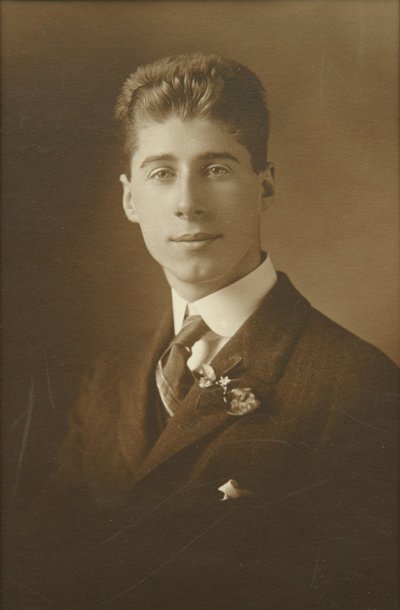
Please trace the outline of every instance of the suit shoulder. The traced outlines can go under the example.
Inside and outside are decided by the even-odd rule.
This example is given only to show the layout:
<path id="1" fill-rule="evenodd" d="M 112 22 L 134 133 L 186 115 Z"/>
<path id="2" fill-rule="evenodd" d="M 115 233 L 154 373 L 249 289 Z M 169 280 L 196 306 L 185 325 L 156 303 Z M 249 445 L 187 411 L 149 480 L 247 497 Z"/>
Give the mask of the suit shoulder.
<path id="1" fill-rule="evenodd" d="M 399 369 L 388 357 L 375 347 L 342 327 L 315 309 L 311 309 L 309 316 L 286 368 L 281 384 L 286 395 L 290 393 L 292 400 L 299 400 L 304 408 L 305 404 L 310 413 L 319 413 L 323 420 L 330 413 L 337 421 L 337 414 L 341 411 L 367 423 L 372 428 L 390 429 L 397 422 L 399 402 Z"/>
<path id="2" fill-rule="evenodd" d="M 314 308 L 296 288 L 285 274 L 278 272 L 278 282 L 267 298 L 263 314 L 268 323 L 261 326 L 265 344 L 270 345 L 278 331 L 281 337 L 286 337 L 286 341 L 275 340 L 278 349 L 293 347 L 293 351 L 286 351 L 286 363 L 291 373 L 296 372 L 296 378 L 307 372 L 314 375 L 315 381 L 331 381 L 336 378 L 342 379 L 348 375 L 366 374 L 375 377 L 382 375 L 397 376 L 398 370 L 395 364 L 377 348 L 347 330 Z"/>
<path id="3" fill-rule="evenodd" d="M 349 373 L 373 371 L 373 375 L 392 375 L 397 377 L 399 370 L 395 363 L 379 349 L 338 324 L 316 309 L 312 308 L 308 323 L 304 330 L 300 346 L 302 350 L 308 354 L 308 358 L 318 362 L 320 370 L 327 366 L 330 370 L 337 370 Z"/>

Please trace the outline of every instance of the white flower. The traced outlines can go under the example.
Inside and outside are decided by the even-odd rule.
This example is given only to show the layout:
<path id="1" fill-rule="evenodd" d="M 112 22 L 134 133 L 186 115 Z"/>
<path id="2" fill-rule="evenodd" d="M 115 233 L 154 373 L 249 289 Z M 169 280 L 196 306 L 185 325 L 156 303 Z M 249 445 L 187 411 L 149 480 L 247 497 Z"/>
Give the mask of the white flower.
<path id="1" fill-rule="evenodd" d="M 217 395 L 213 394 L 213 398 L 218 404 L 218 394 L 228 408 L 227 413 L 234 416 L 241 416 L 254 411 L 260 406 L 260 402 L 249 387 L 240 388 L 236 387 L 229 389 L 231 385 L 236 385 L 237 379 L 232 379 L 227 376 L 222 376 L 217 379 L 214 369 L 209 365 L 203 365 L 202 369 L 203 375 L 199 378 L 198 383 L 200 389 L 205 390 L 213 387 L 213 391 L 217 389 Z M 199 401 L 204 400 L 199 396 Z"/>
<path id="2" fill-rule="evenodd" d="M 199 380 L 199 387 L 203 389 L 211 386 L 215 384 L 214 383 L 212 380 L 205 376 L 202 376 Z"/>
<path id="3" fill-rule="evenodd" d="M 219 386 L 222 390 L 224 396 L 226 395 L 228 386 L 231 382 L 231 379 L 227 376 L 222 376 L 218 379 L 217 379 L 215 371 L 209 364 L 203 364 L 201 370 L 203 374 L 198 380 L 199 386 L 202 389 L 208 388 L 212 386 Z"/>
<path id="4" fill-rule="evenodd" d="M 223 376 L 218 379 L 216 383 L 222 387 L 225 390 L 231 381 L 231 379 L 227 376 Z"/>
<path id="5" fill-rule="evenodd" d="M 260 402 L 253 393 L 250 388 L 235 388 L 231 390 L 230 395 L 232 398 L 230 402 L 230 408 L 227 412 L 231 415 L 238 416 L 246 414 L 255 410 L 260 406 Z"/>

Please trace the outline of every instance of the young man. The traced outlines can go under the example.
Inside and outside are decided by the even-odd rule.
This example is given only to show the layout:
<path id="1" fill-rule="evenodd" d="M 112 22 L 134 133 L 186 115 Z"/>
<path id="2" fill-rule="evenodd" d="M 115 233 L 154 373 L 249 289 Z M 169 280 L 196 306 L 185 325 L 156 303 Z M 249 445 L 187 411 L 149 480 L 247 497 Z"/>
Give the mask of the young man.
<path id="1" fill-rule="evenodd" d="M 58 475 L 60 505 L 58 536 L 64 538 L 52 547 L 48 531 L 42 538 L 48 573 L 31 570 L 25 584 L 60 607 L 87 608 L 288 610 L 317 608 L 344 610 L 394 608 L 396 594 L 394 529 L 395 499 L 394 423 L 398 392 L 396 367 L 381 353 L 314 310 L 282 273 L 277 273 L 260 244 L 260 217 L 273 187 L 273 165 L 267 161 L 268 116 L 262 85 L 250 70 L 235 62 L 201 54 L 175 56 L 138 69 L 125 83 L 117 105 L 117 117 L 123 122 L 128 160 L 127 171 L 121 177 L 126 218 L 140 226 L 146 246 L 163 269 L 172 293 L 172 308 L 154 336 L 137 339 L 120 353 L 106 356 L 96 364 L 74 412 Z"/>

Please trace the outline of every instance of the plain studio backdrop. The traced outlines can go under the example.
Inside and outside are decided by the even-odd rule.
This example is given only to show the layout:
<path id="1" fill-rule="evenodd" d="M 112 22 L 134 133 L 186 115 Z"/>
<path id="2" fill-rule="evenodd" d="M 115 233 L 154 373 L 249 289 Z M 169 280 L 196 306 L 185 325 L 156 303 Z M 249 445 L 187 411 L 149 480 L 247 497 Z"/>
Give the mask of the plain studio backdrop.
<path id="1" fill-rule="evenodd" d="M 6 481 L 16 493 L 27 481 L 35 487 L 40 476 L 39 459 L 51 463 L 65 417 L 82 371 L 96 353 L 157 324 L 170 298 L 162 273 L 147 253 L 138 228 L 124 220 L 118 176 L 123 170 L 112 110 L 122 82 L 137 66 L 169 54 L 192 51 L 213 52 L 239 60 L 253 69 L 265 83 L 272 117 L 270 157 L 277 167 L 277 192 L 263 218 L 263 242 L 277 268 L 288 273 L 295 285 L 318 309 L 397 360 L 398 319 L 397 226 L 398 175 L 397 2 L 390 0 L 147 1 L 138 2 L 94 1 L 3 2 L 2 70 L 3 84 L 3 299 L 6 417 L 6 447 L 10 447 Z"/>

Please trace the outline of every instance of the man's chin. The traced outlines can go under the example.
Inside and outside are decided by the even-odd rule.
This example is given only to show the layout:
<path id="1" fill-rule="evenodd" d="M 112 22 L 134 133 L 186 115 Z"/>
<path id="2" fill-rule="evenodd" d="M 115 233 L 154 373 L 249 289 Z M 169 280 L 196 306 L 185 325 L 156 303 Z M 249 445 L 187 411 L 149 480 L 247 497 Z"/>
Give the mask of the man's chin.
<path id="1" fill-rule="evenodd" d="M 181 283 L 186 284 L 194 287 L 198 285 L 213 283 L 218 280 L 218 274 L 211 272 L 207 270 L 186 270 L 172 271 L 164 269 L 167 280 L 170 284 L 177 283 Z"/>
<path id="2" fill-rule="evenodd" d="M 164 268 L 164 272 L 169 285 L 184 298 L 191 301 L 200 298 L 217 290 L 222 287 L 224 274 L 214 269 L 206 268 L 187 269 L 183 268 L 171 270 Z"/>

